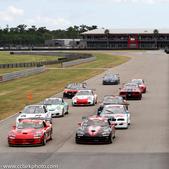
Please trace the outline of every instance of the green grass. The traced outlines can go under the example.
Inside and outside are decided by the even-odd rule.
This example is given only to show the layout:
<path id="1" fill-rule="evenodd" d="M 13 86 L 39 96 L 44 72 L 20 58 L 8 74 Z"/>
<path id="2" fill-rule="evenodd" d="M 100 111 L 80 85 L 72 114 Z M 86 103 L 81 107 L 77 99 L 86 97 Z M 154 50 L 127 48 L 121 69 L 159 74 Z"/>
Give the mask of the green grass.
<path id="1" fill-rule="evenodd" d="M 51 56 L 35 55 L 12 55 L 8 52 L 0 52 L 0 64 L 10 63 L 14 63 L 29 62 L 33 62 L 44 61 L 53 60 L 57 60 L 58 58 L 58 56 Z"/>
<path id="2" fill-rule="evenodd" d="M 58 56 L 51 56 L 35 55 L 12 55 L 8 52 L 0 52 L 0 64 L 13 63 L 29 62 L 47 61 L 50 60 L 57 60 L 58 58 Z M 7 73 L 14 72 L 14 71 L 18 71 L 23 70 L 28 68 L 7 68 L 5 69 L 0 69 L 0 75 Z"/>
<path id="3" fill-rule="evenodd" d="M 37 103 L 45 98 L 53 95 L 63 90 L 65 85 L 69 82 L 78 82 L 83 81 L 102 72 L 103 72 L 103 70 L 93 69 L 90 70 L 86 69 L 82 70 L 74 69 L 70 70 L 66 69 L 62 70 L 56 69 L 52 69 L 40 74 L 7 82 L 3 83 L 0 84 L 0 119 L 3 119 L 19 111 L 27 104 Z M 95 54 L 97 53 L 93 54 L 97 57 L 97 60 L 92 62 L 81 64 L 82 65 L 72 66 L 75 68 L 110 68 L 123 63 L 129 60 L 129 57 L 121 56 L 114 56 L 106 54 Z M 27 93 L 30 93 L 28 92 L 32 92 L 33 96 L 33 100 L 30 102 L 28 102 L 27 97 Z M 53 65 L 53 67 L 58 67 L 58 65 Z"/>

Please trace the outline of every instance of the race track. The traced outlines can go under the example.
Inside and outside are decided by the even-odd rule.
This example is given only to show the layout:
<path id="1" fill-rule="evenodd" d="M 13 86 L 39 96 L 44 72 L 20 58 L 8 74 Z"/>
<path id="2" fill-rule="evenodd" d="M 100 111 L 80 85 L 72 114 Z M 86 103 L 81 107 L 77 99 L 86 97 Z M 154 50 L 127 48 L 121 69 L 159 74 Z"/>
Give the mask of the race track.
<path id="1" fill-rule="evenodd" d="M 27 168 L 34 164 L 39 165 L 56 165 L 55 168 L 64 169 L 105 169 L 109 168 L 114 169 L 169 169 L 169 56 L 162 51 L 141 51 L 117 52 L 107 51 L 107 53 L 132 56 L 132 59 L 126 63 L 112 69 L 106 70 L 121 74 L 120 75 L 121 83 L 127 82 L 133 78 L 142 78 L 145 80 L 147 87 L 147 93 L 143 95 L 143 99 L 140 101 L 129 101 L 129 110 L 131 113 L 131 124 L 128 130 L 116 130 L 116 138 L 112 144 L 92 145 L 77 145 L 74 141 L 75 131 L 78 126 L 77 123 L 81 121 L 82 116 L 93 114 L 95 113 L 99 105 L 86 107 L 74 107 L 70 106 L 70 114 L 62 118 L 53 118 L 54 129 L 53 140 L 48 142 L 46 146 L 32 147 L 8 147 L 7 140 L 7 134 L 11 126 L 14 124 L 16 116 L 12 117 L 0 122 L 0 168 L 4 168 L 4 165 L 30 165 Z M 102 81 L 103 73 L 92 78 L 86 81 L 89 87 L 96 90 L 99 100 L 102 100 L 103 95 L 118 94 L 120 85 L 114 86 L 103 86 Z M 70 104 L 71 100 L 67 99 Z M 62 96 L 61 93 L 57 96 Z"/>

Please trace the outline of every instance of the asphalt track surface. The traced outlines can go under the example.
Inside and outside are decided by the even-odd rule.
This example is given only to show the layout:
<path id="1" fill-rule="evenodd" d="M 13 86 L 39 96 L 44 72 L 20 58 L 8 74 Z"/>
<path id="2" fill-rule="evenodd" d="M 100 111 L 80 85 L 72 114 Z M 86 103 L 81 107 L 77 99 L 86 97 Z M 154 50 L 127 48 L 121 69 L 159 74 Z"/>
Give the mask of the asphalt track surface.
<path id="1" fill-rule="evenodd" d="M 119 73 L 121 78 L 121 83 L 127 82 L 133 78 L 142 78 L 145 80 L 147 87 L 147 93 L 143 95 L 142 101 L 129 101 L 129 110 L 131 113 L 131 124 L 128 130 L 116 130 L 116 138 L 112 144 L 107 144 L 95 145 L 91 144 L 83 145 L 84 144 L 77 145 L 74 141 L 75 131 L 78 126 L 77 123 L 81 121 L 82 116 L 90 115 L 95 113 L 99 105 L 86 107 L 74 107 L 70 106 L 70 114 L 62 118 L 53 118 L 54 129 L 53 140 L 48 142 L 46 146 L 32 147 L 8 147 L 7 140 L 7 134 L 11 126 L 14 124 L 16 116 L 12 117 L 0 122 L 0 168 L 4 168 L 5 165 L 17 165 L 11 167 L 18 168 L 37 168 L 52 167 L 46 165 L 56 165 L 52 168 L 69 169 L 148 169 L 169 169 L 169 84 L 169 56 L 162 51 L 144 51 L 114 52 L 108 51 L 107 53 L 132 56 L 131 60 L 112 69 L 107 70 L 115 73 Z M 92 78 L 86 81 L 89 87 L 96 90 L 99 100 L 102 100 L 104 95 L 114 94 L 118 94 L 120 85 L 114 86 L 103 86 L 102 81 L 103 73 Z M 71 100 L 66 100 L 71 104 Z M 61 93 L 57 96 L 62 96 Z"/>

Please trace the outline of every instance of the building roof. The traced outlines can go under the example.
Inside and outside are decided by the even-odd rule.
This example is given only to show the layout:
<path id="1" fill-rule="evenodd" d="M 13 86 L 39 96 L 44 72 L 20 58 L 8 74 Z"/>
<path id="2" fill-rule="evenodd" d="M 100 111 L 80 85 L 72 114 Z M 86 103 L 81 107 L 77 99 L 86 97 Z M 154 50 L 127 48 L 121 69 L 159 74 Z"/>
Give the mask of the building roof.
<path id="1" fill-rule="evenodd" d="M 109 34 L 153 34 L 155 29 L 148 29 L 144 28 L 146 29 L 140 28 L 142 29 L 108 29 L 109 30 Z M 96 29 L 92 30 L 82 33 L 82 35 L 93 34 L 104 34 L 106 29 L 104 28 L 98 28 L 100 29 Z M 169 34 L 169 28 L 165 29 L 156 29 L 160 32 L 158 33 Z"/>

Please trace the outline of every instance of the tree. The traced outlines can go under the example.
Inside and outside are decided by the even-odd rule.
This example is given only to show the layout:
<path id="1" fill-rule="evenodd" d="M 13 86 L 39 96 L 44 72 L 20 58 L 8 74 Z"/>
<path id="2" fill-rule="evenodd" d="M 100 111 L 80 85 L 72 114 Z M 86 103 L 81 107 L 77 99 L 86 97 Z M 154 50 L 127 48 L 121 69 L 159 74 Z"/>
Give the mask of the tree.
<path id="1" fill-rule="evenodd" d="M 18 31 L 22 33 L 26 31 L 27 26 L 28 25 L 22 24 L 17 26 L 18 30 Z"/>

